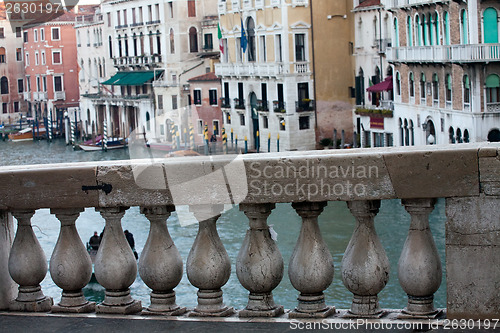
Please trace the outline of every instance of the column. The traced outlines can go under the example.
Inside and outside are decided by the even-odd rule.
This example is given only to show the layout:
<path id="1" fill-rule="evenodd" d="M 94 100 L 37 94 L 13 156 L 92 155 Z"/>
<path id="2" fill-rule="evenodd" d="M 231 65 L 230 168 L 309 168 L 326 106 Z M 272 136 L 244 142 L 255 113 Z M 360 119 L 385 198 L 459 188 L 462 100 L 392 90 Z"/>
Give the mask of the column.
<path id="1" fill-rule="evenodd" d="M 150 295 L 151 305 L 144 311 L 148 314 L 175 315 L 181 315 L 186 312 L 186 308 L 177 306 L 174 288 L 178 285 L 182 278 L 183 272 L 183 264 L 182 259 L 168 231 L 166 222 L 171 213 L 176 208 L 173 206 L 158 206 L 154 207 L 141 207 L 141 213 L 147 217 L 151 224 L 148 237 L 139 261 L 139 273 L 141 278 L 152 291 Z"/>
<path id="2" fill-rule="evenodd" d="M 222 205 L 198 205 L 189 207 L 199 222 L 199 228 L 198 233 L 188 256 L 186 267 L 186 273 L 191 284 L 198 288 L 198 304 L 190 316 L 202 316 L 219 317 L 228 316 L 234 313 L 234 309 L 226 306 L 223 302 L 223 294 L 221 287 L 225 285 L 230 277 L 231 269 L 231 265 L 229 257 L 219 237 L 216 227 L 216 222 L 219 217 L 223 207 Z"/>
<path id="3" fill-rule="evenodd" d="M 292 206 L 302 219 L 302 224 L 300 233 L 295 247 L 290 260 L 288 274 L 293 287 L 299 291 L 298 302 L 297 308 L 289 313 L 289 318 L 323 318 L 335 313 L 335 307 L 326 306 L 323 290 L 326 290 L 333 280 L 334 270 L 333 259 L 326 244 L 322 238 L 318 223 L 318 217 L 321 213 L 327 204 L 326 202 L 302 202 L 300 203 L 293 203 Z"/>
<path id="4" fill-rule="evenodd" d="M 105 105 L 105 115 L 106 119 L 105 119 L 107 127 L 108 135 L 108 137 L 114 137 L 114 133 L 112 133 L 112 129 L 117 127 L 116 126 L 116 124 L 113 128 L 111 125 L 112 122 L 110 109 L 110 105 L 111 104 L 107 103 Z M 111 134 L 110 132 L 111 130 Z"/>
<path id="5" fill-rule="evenodd" d="M 51 209 L 51 213 L 56 215 L 61 223 L 60 233 L 50 261 L 50 272 L 53 282 L 59 287 L 63 289 L 61 300 L 58 304 L 52 307 L 52 312 L 69 312 L 78 313 L 95 311 L 95 303 L 87 301 L 83 295 L 82 288 L 86 286 L 91 279 L 92 271 L 92 263 L 89 254 L 86 249 L 79 236 L 75 224 L 76 220 L 84 208 L 71 208 L 67 209 Z"/>
<path id="6" fill-rule="evenodd" d="M 250 292 L 248 304 L 244 310 L 239 311 L 238 315 L 241 317 L 273 317 L 278 316 L 284 313 L 283 306 L 275 304 L 273 299 L 272 290 L 276 288 L 282 279 L 284 266 L 282 256 L 275 242 L 272 237 L 267 223 L 267 219 L 271 212 L 275 208 L 275 204 L 240 204 L 239 209 L 245 213 L 249 220 L 250 229 L 248 229 L 237 259 L 236 268 L 237 277 L 244 288 Z"/>
<path id="7" fill-rule="evenodd" d="M 8 266 L 9 256 L 14 238 L 14 226 L 12 216 L 5 210 L 0 210 L 0 310 L 8 310 L 11 302 L 15 297 L 16 285 L 10 276 Z"/>
<path id="8" fill-rule="evenodd" d="M 131 314 L 141 312 L 142 308 L 140 301 L 135 300 L 131 297 L 129 288 L 136 279 L 137 271 L 137 264 L 132 250 L 125 237 L 121 224 L 121 220 L 127 208 L 125 207 L 109 207 L 97 209 L 105 220 L 105 231 L 95 259 L 94 269 L 97 281 L 106 289 L 104 302 L 96 306 L 96 313 Z"/>
<path id="9" fill-rule="evenodd" d="M 353 201 L 347 202 L 348 207 L 353 215 L 356 219 L 356 226 L 354 232 L 345 252 L 342 262 L 342 280 L 347 289 L 354 294 L 351 308 L 345 317 L 381 318 L 385 313 L 380 307 L 378 301 L 378 293 L 384 288 L 388 281 L 389 277 L 389 262 L 384 249 L 381 244 L 374 227 L 374 218 L 379 211 L 380 203 L 379 199 L 371 201 Z"/>
<path id="10" fill-rule="evenodd" d="M 13 211 L 12 214 L 18 221 L 18 226 L 17 231 L 10 253 L 8 265 L 10 274 L 13 280 L 19 285 L 17 298 L 11 303 L 10 310 L 15 311 L 40 312 L 49 312 L 53 303 L 52 298 L 44 295 L 41 289 L 40 284 L 45 277 L 48 267 L 46 257 L 32 229 L 31 223 L 31 219 L 35 212 L 34 210 L 23 210 L 21 211 Z"/>
<path id="11" fill-rule="evenodd" d="M 408 296 L 408 304 L 399 317 L 402 318 L 434 318 L 442 312 L 435 309 L 433 303 L 433 295 L 438 289 L 441 283 L 442 275 L 441 263 L 434 240 L 429 227 L 429 215 L 434 208 L 435 199 L 412 199 L 401 201 L 407 211 L 411 216 L 409 232 L 402 251 L 398 264 L 398 277 L 401 286 Z"/>

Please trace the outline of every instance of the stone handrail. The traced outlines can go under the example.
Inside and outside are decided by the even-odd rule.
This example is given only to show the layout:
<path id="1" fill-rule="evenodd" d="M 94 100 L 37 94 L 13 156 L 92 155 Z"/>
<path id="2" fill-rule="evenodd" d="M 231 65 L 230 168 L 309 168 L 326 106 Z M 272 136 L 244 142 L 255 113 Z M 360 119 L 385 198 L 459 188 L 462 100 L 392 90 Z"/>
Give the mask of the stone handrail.
<path id="1" fill-rule="evenodd" d="M 321 236 L 317 221 L 327 201 L 346 201 L 349 209 L 356 219 L 356 228 L 342 259 L 342 279 L 346 287 L 354 296 L 351 307 L 344 316 L 351 318 L 381 318 L 386 312 L 379 307 L 377 294 L 384 288 L 388 278 L 388 259 L 375 231 L 373 221 L 383 199 L 400 199 L 411 217 L 409 232 L 399 260 L 398 275 L 401 286 L 408 295 L 408 306 L 399 312 L 399 318 L 430 319 L 441 314 L 433 305 L 433 295 L 439 287 L 442 274 L 440 260 L 429 227 L 428 215 L 432 212 L 436 198 L 446 198 L 447 318 L 496 318 L 500 312 L 499 290 L 500 226 L 500 144 L 465 144 L 464 145 L 313 151 L 242 155 L 183 157 L 173 159 L 96 162 L 70 164 L 0 167 L 0 310 L 29 311 L 166 314 L 208 317 L 233 315 L 236 310 L 224 305 L 221 287 L 229 280 L 230 260 L 217 233 L 216 223 L 224 204 L 238 204 L 249 220 L 249 227 L 236 262 L 236 272 L 240 282 L 250 293 L 247 307 L 237 312 L 240 317 L 269 317 L 282 315 L 285 309 L 273 301 L 272 291 L 283 279 L 283 259 L 269 231 L 267 219 L 276 203 L 290 202 L 302 219 L 302 226 L 289 266 L 288 277 L 299 294 L 297 307 L 286 315 L 290 318 L 324 318 L 336 314 L 335 307 L 326 305 L 323 293 L 332 281 L 334 271 L 332 257 Z M 192 311 L 176 304 L 174 289 L 182 278 L 183 262 L 168 232 L 166 221 L 177 205 L 189 205 L 199 223 L 199 231 L 186 262 L 186 273 L 191 284 L 198 288 L 198 305 Z M 81 289 L 90 281 L 91 260 L 76 232 L 75 222 L 84 207 L 95 207 L 106 221 L 106 229 L 94 263 L 97 281 L 106 289 L 104 302 L 97 305 L 84 299 Z M 151 223 L 151 229 L 138 265 L 123 233 L 120 220 L 129 206 L 138 206 Z M 31 228 L 31 216 L 39 208 L 49 208 L 61 222 L 61 231 L 49 265 Z M 138 273 L 151 290 L 151 303 L 144 311 L 140 302 L 133 299 L 129 288 Z M 63 289 L 61 301 L 55 306 L 39 287 L 48 269 L 56 285 Z M 11 213 L 18 221 L 18 229 L 14 239 Z M 17 296 L 13 288 L 14 282 L 19 286 Z"/>

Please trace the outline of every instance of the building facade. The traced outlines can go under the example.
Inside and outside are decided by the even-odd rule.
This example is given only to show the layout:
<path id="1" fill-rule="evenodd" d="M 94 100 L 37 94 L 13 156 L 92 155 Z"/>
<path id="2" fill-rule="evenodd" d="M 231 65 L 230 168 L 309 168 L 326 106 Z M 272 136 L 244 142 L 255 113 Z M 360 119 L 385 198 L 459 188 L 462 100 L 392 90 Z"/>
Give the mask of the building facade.
<path id="1" fill-rule="evenodd" d="M 399 145 L 438 144 L 487 141 L 500 141 L 500 52 L 498 20 L 500 13 L 500 4 L 496 1 L 407 1 L 399 0 L 391 2 L 390 9 L 394 12 L 393 25 L 393 47 L 388 53 L 388 59 L 394 66 L 394 118 L 395 142 Z"/>
<path id="2" fill-rule="evenodd" d="M 22 22 L 17 22 L 14 20 L 9 20 L 5 13 L 4 2 L 0 6 L 0 109 L 0 123 L 8 124 L 17 122 L 23 116 L 30 116 L 28 103 L 24 101 L 24 95 L 26 87 L 24 72 Z"/>

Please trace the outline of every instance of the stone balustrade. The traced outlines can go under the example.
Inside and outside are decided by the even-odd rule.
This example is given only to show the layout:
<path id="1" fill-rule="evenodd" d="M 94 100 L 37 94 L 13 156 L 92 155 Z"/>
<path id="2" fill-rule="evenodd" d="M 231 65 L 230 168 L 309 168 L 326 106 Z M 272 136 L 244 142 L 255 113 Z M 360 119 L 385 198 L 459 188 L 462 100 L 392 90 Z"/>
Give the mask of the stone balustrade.
<path id="1" fill-rule="evenodd" d="M 344 285 L 353 295 L 351 308 L 342 315 L 349 318 L 382 318 L 387 312 L 377 298 L 390 277 L 389 261 L 373 225 L 382 200 L 399 199 L 411 217 L 408 234 L 395 272 L 408 299 L 407 306 L 399 311 L 399 319 L 435 319 L 443 311 L 434 307 L 433 296 L 440 286 L 442 275 L 441 263 L 429 226 L 429 217 L 437 198 L 446 198 L 446 222 L 447 318 L 497 319 L 500 309 L 500 157 L 498 144 L 466 144 L 461 145 L 290 152 L 266 154 L 187 157 L 149 161 L 140 160 L 6 167 L 0 169 L 0 309 L 10 311 L 114 314 L 181 315 L 200 317 L 222 317 L 236 315 L 246 317 L 326 318 L 339 315 L 334 302 L 328 305 L 323 294 L 333 281 L 335 268 L 340 271 Z M 225 306 L 222 289 L 231 275 L 231 262 L 217 231 L 217 223 L 225 204 L 238 204 L 250 223 L 236 261 L 236 274 L 242 286 L 249 291 L 248 303 L 243 310 Z M 289 201 L 303 222 L 288 267 L 288 278 L 298 294 L 298 304 L 276 304 L 272 293 L 284 277 L 284 261 L 266 221 L 276 204 Z M 167 220 L 177 205 L 188 205 L 198 221 L 199 229 L 186 262 L 185 272 L 190 283 L 198 289 L 198 303 L 193 310 L 177 304 L 175 290 L 183 275 L 183 261 L 168 230 Z M 318 225 L 318 219 L 328 201 L 345 201 L 357 224 L 341 262 L 334 262 Z M 95 304 L 83 298 L 82 289 L 90 280 L 92 269 L 90 258 L 76 231 L 75 222 L 85 207 L 94 207 L 105 220 L 105 230 L 94 264 L 96 280 L 106 289 L 103 303 Z M 48 268 L 46 258 L 32 230 L 31 219 L 36 210 L 48 207 L 61 223 L 60 233 Z M 150 222 L 150 232 L 138 263 L 123 233 L 121 221 L 126 209 L 137 205 Z M 62 289 L 61 301 L 57 304 L 43 294 L 40 284 L 49 269 L 53 282 Z M 151 292 L 149 304 L 141 304 L 129 290 L 138 273 Z M 15 234 L 12 216 L 18 220 Z"/>

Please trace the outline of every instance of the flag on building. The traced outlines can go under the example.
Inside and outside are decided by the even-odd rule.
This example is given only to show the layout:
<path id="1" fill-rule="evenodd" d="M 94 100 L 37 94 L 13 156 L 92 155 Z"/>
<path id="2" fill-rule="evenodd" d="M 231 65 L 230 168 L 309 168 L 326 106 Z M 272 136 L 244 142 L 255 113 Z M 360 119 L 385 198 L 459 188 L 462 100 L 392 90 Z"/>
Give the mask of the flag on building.
<path id="1" fill-rule="evenodd" d="M 240 19 L 241 21 L 241 34 L 240 45 L 243 51 L 243 53 L 245 53 L 247 48 L 247 37 L 244 28 L 242 19 Z"/>
<path id="2" fill-rule="evenodd" d="M 224 47 L 222 39 L 222 34 L 221 32 L 220 25 L 218 22 L 218 34 L 219 44 L 219 48 L 221 53 L 224 54 Z"/>

